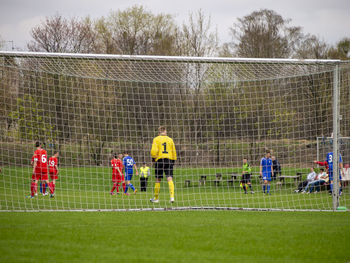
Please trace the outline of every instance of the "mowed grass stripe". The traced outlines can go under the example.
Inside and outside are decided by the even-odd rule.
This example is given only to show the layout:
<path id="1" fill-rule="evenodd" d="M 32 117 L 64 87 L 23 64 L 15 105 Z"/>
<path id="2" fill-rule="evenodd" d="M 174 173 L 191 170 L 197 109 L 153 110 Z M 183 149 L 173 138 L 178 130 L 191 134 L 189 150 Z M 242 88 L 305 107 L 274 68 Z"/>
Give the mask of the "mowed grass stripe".
<path id="1" fill-rule="evenodd" d="M 62 212 L 22 213 L 0 213 L 0 262 L 120 262 L 287 262 L 348 262 L 350 257 L 346 247 L 350 240 L 350 214 L 329 212 L 245 212 L 223 211 L 196 211 L 174 212 L 122 212 L 88 213 L 80 212 L 70 213 Z"/>

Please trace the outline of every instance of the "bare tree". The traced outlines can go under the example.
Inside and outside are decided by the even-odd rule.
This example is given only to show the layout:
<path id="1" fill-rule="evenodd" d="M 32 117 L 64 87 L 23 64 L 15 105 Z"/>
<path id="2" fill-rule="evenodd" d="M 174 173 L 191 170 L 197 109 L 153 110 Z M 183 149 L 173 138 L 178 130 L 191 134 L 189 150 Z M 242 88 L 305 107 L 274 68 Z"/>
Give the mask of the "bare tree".
<path id="1" fill-rule="evenodd" d="M 230 32 L 234 42 L 230 42 L 226 48 L 229 47 L 233 50 L 235 55 L 242 57 L 271 58 L 282 58 L 291 57 L 295 50 L 296 46 L 303 37 L 301 31 L 301 27 L 288 26 L 291 20 L 289 19 L 285 19 L 273 10 L 263 9 L 261 10 L 252 12 L 252 13 L 242 18 L 238 18 L 238 22 L 233 25 L 230 29 Z"/>
<path id="2" fill-rule="evenodd" d="M 328 52 L 328 56 L 331 58 L 339 59 L 348 60 L 350 59 L 350 38 L 344 38 L 338 42 L 335 46 L 336 47 L 331 47 Z"/>
<path id="3" fill-rule="evenodd" d="M 218 42 L 217 30 L 212 30 L 211 21 L 211 17 L 206 17 L 202 10 L 199 10 L 196 14 L 190 13 L 188 23 L 184 23 L 182 26 L 182 40 L 181 38 L 182 46 L 182 54 L 189 56 L 212 56 L 217 54 Z"/>
<path id="4" fill-rule="evenodd" d="M 337 50 L 338 49 L 342 59 L 350 59 L 350 38 L 343 38 L 342 40 L 338 42 L 337 46 Z"/>
<path id="5" fill-rule="evenodd" d="M 66 52 L 74 52 L 88 53 L 93 50 L 94 44 L 94 38 L 92 28 L 92 24 L 89 18 L 82 19 L 72 18 L 68 20 L 57 14 L 51 17 L 47 17 L 42 23 L 31 30 L 31 35 L 33 39 L 26 45 L 30 51 L 59 52 L 63 53 Z"/>
<path id="6" fill-rule="evenodd" d="M 102 17 L 95 21 L 94 26 L 94 30 L 96 38 L 95 39 L 95 53 L 110 54 L 117 53 L 117 51 L 115 45 L 113 44 L 112 33 L 107 22 L 106 23 L 106 18 Z"/>
<path id="7" fill-rule="evenodd" d="M 201 9 L 196 13 L 190 13 L 188 20 L 182 25 L 180 39 L 180 50 L 181 55 L 198 57 L 213 56 L 217 54 L 218 44 L 217 29 L 212 29 L 210 16 L 207 17 Z M 184 73 L 186 76 L 187 81 L 186 85 L 189 98 L 192 98 L 187 106 L 191 109 L 186 113 L 190 115 L 186 118 L 191 120 L 190 126 L 191 126 L 190 134 L 191 142 L 194 143 L 195 153 L 195 162 L 197 162 L 199 157 L 199 142 L 204 139 L 203 130 L 206 125 L 201 110 L 201 101 L 204 97 L 202 84 L 205 74 L 209 66 L 198 63 L 194 64 L 187 64 L 184 69 Z M 180 92 L 184 92 L 181 89 Z"/>
<path id="8" fill-rule="evenodd" d="M 309 59 L 322 59 L 327 58 L 329 47 L 327 43 L 321 40 L 314 35 L 306 35 L 304 39 L 300 42 L 300 46 L 297 48 L 295 56 L 296 58 Z"/>
<path id="9" fill-rule="evenodd" d="M 1 71 L 0 92 L 0 141 L 4 138 L 7 132 L 11 127 L 12 123 L 12 119 L 9 115 L 12 110 L 15 109 L 19 91 L 19 83 L 18 79 L 20 74 L 18 69 L 15 67 L 18 67 L 15 60 L 9 57 L 5 57 L 2 61 Z"/>
<path id="10" fill-rule="evenodd" d="M 97 20 L 95 24 L 95 29 L 97 33 L 97 42 L 100 48 L 107 53 L 113 53 L 133 55 L 173 55 L 176 53 L 175 49 L 177 30 L 173 17 L 167 14 L 163 14 L 155 15 L 149 11 L 145 10 L 143 6 L 134 6 L 123 11 L 111 12 L 108 17 Z"/>

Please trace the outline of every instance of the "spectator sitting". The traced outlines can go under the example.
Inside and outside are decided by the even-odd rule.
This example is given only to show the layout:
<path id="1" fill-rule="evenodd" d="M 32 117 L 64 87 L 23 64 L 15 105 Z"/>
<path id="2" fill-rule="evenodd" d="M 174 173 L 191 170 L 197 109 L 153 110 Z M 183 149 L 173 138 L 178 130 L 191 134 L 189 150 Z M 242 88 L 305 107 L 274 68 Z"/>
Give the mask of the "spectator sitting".
<path id="1" fill-rule="evenodd" d="M 314 168 L 310 168 L 310 172 L 307 177 L 307 180 L 306 180 L 302 182 L 298 185 L 298 189 L 294 191 L 297 192 L 295 193 L 302 192 L 304 188 L 305 187 L 309 184 L 307 183 L 314 181 L 317 176 L 317 175 L 314 170 Z"/>
<path id="2" fill-rule="evenodd" d="M 271 158 L 273 166 L 273 178 L 271 179 L 275 180 L 276 180 L 276 179 L 278 176 L 278 174 L 281 175 L 281 166 L 279 162 L 276 158 L 277 157 L 273 156 Z"/>
<path id="3" fill-rule="evenodd" d="M 316 187 L 315 193 L 320 191 L 320 186 L 326 183 L 328 183 L 329 179 L 328 175 L 325 172 L 323 168 L 320 169 L 320 174 L 318 176 L 318 180 L 313 181 L 313 182 L 308 184 L 305 189 L 306 192 L 308 188 L 310 189 L 308 193 L 312 193 L 313 192 L 313 188 Z"/>
<path id="4" fill-rule="evenodd" d="M 350 166 L 349 164 L 345 164 L 344 169 L 344 175 L 342 179 L 343 188 L 344 186 L 345 188 L 348 184 L 348 181 L 350 181 Z"/>

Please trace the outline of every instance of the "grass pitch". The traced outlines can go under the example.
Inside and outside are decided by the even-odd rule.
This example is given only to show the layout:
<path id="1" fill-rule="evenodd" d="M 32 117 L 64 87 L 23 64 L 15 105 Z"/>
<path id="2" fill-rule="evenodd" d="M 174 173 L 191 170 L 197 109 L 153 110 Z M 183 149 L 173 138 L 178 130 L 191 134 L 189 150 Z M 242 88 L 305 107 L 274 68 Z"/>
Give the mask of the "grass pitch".
<path id="1" fill-rule="evenodd" d="M 150 204 L 149 199 L 153 197 L 154 176 L 150 176 L 148 192 L 139 192 L 135 195 L 127 196 L 122 195 L 112 196 L 109 193 L 112 187 L 111 176 L 111 169 L 102 167 L 87 167 L 61 168 L 56 188 L 56 197 L 51 199 L 47 196 L 39 196 L 33 199 L 26 199 L 25 195 L 29 195 L 30 189 L 31 167 L 4 167 L 0 180 L 0 210 L 24 210 L 28 211 L 35 210 L 72 210 L 93 209 L 98 210 L 103 209 L 114 210 L 167 208 L 196 207 L 223 207 L 265 209 L 283 209 L 302 210 L 306 209 L 321 210 L 332 210 L 332 198 L 325 190 L 318 194 L 304 195 L 294 193 L 295 186 L 292 180 L 287 181 L 278 188 L 276 181 L 272 182 L 271 190 L 272 196 L 267 196 L 262 194 L 261 186 L 258 178 L 253 176 L 254 195 L 245 195 L 239 185 L 239 177 L 231 184 L 227 183 L 233 173 L 239 173 L 238 169 L 220 168 L 213 169 L 205 168 L 176 168 L 175 173 L 175 203 L 170 205 L 168 187 L 165 178 L 161 185 L 160 204 Z M 340 201 L 340 205 L 350 208 L 350 188 L 346 187 Z M 222 173 L 223 178 L 219 186 L 215 186 L 213 182 L 217 173 Z M 204 174 L 208 176 L 206 185 L 199 186 L 199 178 Z M 139 189 L 139 179 L 134 176 L 132 183 Z M 284 170 L 288 174 L 295 174 L 296 169 Z M 191 180 L 190 186 L 186 186 L 185 180 Z"/>
<path id="2" fill-rule="evenodd" d="M 0 212 L 0 262 L 202 262 L 350 262 L 350 254 L 347 249 L 350 239 L 350 212 L 258 212 L 236 211 L 199 211 L 125 212 Z M 30 168 L 20 167 L 4 167 L 0 182 L 0 210 L 29 210 L 133 209 L 174 208 L 189 207 L 224 207 L 270 209 L 315 209 L 328 210 L 332 208 L 332 198 L 325 192 L 309 195 L 295 194 L 293 182 L 289 182 L 278 189 L 275 181 L 272 185 L 272 196 L 262 195 L 259 183 L 254 181 L 255 194 L 244 195 L 237 180 L 230 186 L 226 181 L 233 172 L 227 169 L 177 169 L 175 174 L 176 202 L 170 205 L 166 182 L 162 182 L 162 187 L 159 204 L 151 204 L 148 199 L 152 197 L 153 177 L 151 178 L 149 192 L 128 196 L 112 196 L 108 193 L 112 187 L 110 169 L 98 167 L 62 168 L 55 198 L 40 195 L 33 199 L 26 199 L 25 195 L 29 194 Z M 217 172 L 223 173 L 223 180 L 219 187 L 209 183 L 203 187 L 198 185 L 199 175 L 208 174 L 214 178 Z M 349 187 L 340 199 L 341 205 L 350 207 Z M 191 180 L 191 187 L 185 187 L 184 180 Z M 138 187 L 136 177 L 133 182 Z M 296 172 L 292 169 L 290 175 Z"/>
<path id="3" fill-rule="evenodd" d="M 19 213 L 0 213 L 0 262 L 189 262 L 350 262 L 350 255 L 347 248 L 350 241 L 350 212 L 252 212 L 224 211 L 170 211 L 166 212 L 55 212 Z"/>

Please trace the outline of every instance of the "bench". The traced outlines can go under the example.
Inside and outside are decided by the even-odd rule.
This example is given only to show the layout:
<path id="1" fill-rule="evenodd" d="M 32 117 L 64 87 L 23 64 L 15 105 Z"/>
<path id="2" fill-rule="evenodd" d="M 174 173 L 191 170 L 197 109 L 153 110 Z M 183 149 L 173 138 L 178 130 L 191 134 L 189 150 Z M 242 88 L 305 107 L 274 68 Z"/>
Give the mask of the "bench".
<path id="1" fill-rule="evenodd" d="M 231 177 L 231 179 L 236 180 L 238 180 L 236 179 L 241 177 L 241 175 L 237 174 L 232 174 Z"/>
<path id="2" fill-rule="evenodd" d="M 199 182 L 199 186 L 203 186 L 201 185 L 205 186 L 206 185 L 206 181 L 207 177 L 206 175 L 201 175 L 200 178 Z"/>
<path id="3" fill-rule="evenodd" d="M 325 183 L 322 185 L 315 187 L 315 189 L 313 190 L 319 189 L 320 191 L 325 190 L 326 191 L 330 191 L 330 183 L 328 182 L 326 183 Z"/>
<path id="4" fill-rule="evenodd" d="M 228 179 L 227 182 L 228 186 L 232 186 L 233 188 L 234 183 L 235 179 L 236 181 L 237 175 L 233 174 L 231 177 L 231 179 Z"/>
<path id="5" fill-rule="evenodd" d="M 199 186 L 205 186 L 207 182 L 213 182 L 214 186 L 220 186 L 220 183 L 224 181 L 221 173 L 217 173 L 215 176 L 215 179 L 211 180 L 207 180 L 208 177 L 211 177 L 211 175 L 200 175 L 199 182 Z M 237 178 L 241 175 L 233 174 L 232 173 L 231 178 L 226 179 L 228 186 L 233 186 Z M 212 176 L 214 176 L 213 174 Z"/>
<path id="6" fill-rule="evenodd" d="M 213 174 L 199 175 L 199 186 L 204 186 L 208 183 L 213 183 L 214 186 L 220 186 L 221 182 L 227 182 L 227 186 L 229 187 L 233 187 L 234 186 L 234 182 L 238 180 L 239 181 L 241 180 L 241 176 L 240 174 L 232 173 L 228 174 L 231 176 L 226 179 L 221 173 L 218 173 L 214 175 Z M 261 174 L 257 173 L 253 173 L 251 174 L 251 178 L 252 184 L 256 180 L 259 180 Z M 190 180 L 185 180 L 185 186 L 190 186 L 191 183 Z M 254 180 L 254 178 L 258 178 L 256 179 Z"/>
<path id="7" fill-rule="evenodd" d="M 214 182 L 214 186 L 219 186 L 221 181 L 222 181 L 222 174 L 221 173 L 217 173 L 216 175 L 216 179 L 212 182 Z"/>

